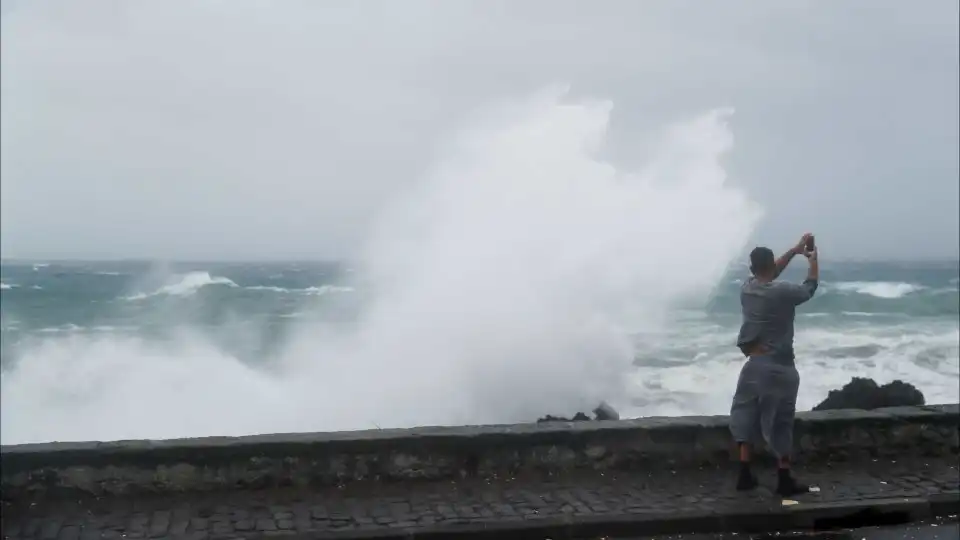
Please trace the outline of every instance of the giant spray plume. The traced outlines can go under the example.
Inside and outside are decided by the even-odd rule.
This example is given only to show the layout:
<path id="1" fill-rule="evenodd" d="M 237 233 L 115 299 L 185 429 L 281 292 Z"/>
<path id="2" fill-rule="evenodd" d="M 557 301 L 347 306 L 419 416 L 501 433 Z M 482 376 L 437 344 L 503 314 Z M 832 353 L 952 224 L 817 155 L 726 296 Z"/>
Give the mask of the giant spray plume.
<path id="1" fill-rule="evenodd" d="M 707 296 L 751 233 L 760 212 L 741 192 L 727 185 L 719 159 L 733 145 L 723 109 L 667 129 L 655 147 L 642 149 L 653 158 L 635 173 L 624 173 L 599 158 L 613 105 L 606 101 L 568 101 L 562 88 L 550 88 L 529 98 L 486 111 L 443 148 L 439 161 L 423 181 L 383 213 L 355 266 L 369 299 L 351 331 L 305 326 L 275 360 L 252 368 L 198 338 L 185 338 L 174 347 L 135 340 L 72 338 L 68 341 L 47 341 L 22 354 L 16 367 L 2 375 L 2 442 L 194 436 L 448 424 L 530 421 L 546 413 L 567 413 L 591 407 L 602 399 L 629 404 L 635 330 L 654 334 L 680 300 Z"/>

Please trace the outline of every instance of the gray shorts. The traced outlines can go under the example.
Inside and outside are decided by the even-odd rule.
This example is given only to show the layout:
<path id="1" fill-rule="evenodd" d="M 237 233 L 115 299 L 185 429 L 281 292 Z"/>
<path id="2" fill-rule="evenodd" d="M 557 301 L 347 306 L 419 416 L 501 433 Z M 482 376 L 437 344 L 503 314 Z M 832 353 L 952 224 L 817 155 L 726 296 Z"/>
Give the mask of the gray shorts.
<path id="1" fill-rule="evenodd" d="M 763 440 L 777 457 L 788 457 L 792 454 L 793 440 L 793 431 L 800 377 L 795 366 L 780 363 L 766 355 L 749 358 L 741 370 L 732 404 L 730 416 L 730 430 L 737 443 L 758 443 Z"/>

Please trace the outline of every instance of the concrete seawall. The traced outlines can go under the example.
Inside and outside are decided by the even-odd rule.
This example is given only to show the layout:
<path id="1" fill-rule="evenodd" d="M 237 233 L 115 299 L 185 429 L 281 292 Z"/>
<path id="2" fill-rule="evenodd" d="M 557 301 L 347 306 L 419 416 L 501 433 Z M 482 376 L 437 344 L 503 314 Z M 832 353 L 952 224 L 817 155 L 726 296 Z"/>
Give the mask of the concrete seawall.
<path id="1" fill-rule="evenodd" d="M 255 489 L 290 486 L 336 486 L 359 481 L 382 482 L 516 477 L 577 470 L 648 468 L 657 470 L 714 465 L 731 460 L 734 450 L 727 427 L 727 416 L 656 418 L 616 421 L 462 427 L 430 427 L 407 429 L 166 440 L 13 445 L 0 447 L 0 491 L 4 499 L 84 494 L 95 495 Z M 960 443 L 960 404 L 934 406 L 812 412 L 798 414 L 795 443 L 801 461 L 837 461 L 896 456 L 940 456 L 957 454 Z"/>

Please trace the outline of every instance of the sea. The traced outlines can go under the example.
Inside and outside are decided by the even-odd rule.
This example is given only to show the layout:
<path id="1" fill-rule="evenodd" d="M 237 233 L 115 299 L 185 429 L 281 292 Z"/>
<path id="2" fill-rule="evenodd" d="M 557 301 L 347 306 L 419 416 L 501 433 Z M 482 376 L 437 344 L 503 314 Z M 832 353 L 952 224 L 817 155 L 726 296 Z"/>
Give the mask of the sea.
<path id="1" fill-rule="evenodd" d="M 0 373 L 0 440 L 5 444 L 50 441 L 97 441 L 531 422 L 544 415 L 569 416 L 607 402 L 625 417 L 727 414 L 743 358 L 734 345 L 739 322 L 738 287 L 747 274 L 746 252 L 774 233 L 768 225 L 777 208 L 767 209 L 725 169 L 725 156 L 735 148 L 730 109 L 715 109 L 676 122 L 635 142 L 642 147 L 628 168 L 606 160 L 604 149 L 614 103 L 570 96 L 565 86 L 552 86 L 477 114 L 441 144 L 420 177 L 408 179 L 355 229 L 306 228 L 267 210 L 257 218 L 272 226 L 243 241 L 254 252 L 284 248 L 289 253 L 323 253 L 313 241 L 340 242 L 338 262 L 2 261 L 2 369 Z M 947 262 L 842 262 L 830 255 L 852 247 L 835 244 L 829 229 L 843 223 L 820 218 L 792 226 L 817 233 L 823 280 L 817 295 L 798 310 L 795 347 L 802 380 L 797 406 L 807 410 L 858 375 L 883 383 L 898 379 L 919 387 L 929 404 L 959 401 L 957 257 Z M 200 223 L 196 237 L 163 240 L 198 254 L 220 245 Z M 101 238 L 76 238 L 105 251 L 130 230 L 112 226 Z M 808 262 L 798 256 L 780 279 L 802 280 Z M 152 245 L 146 236 L 139 248 L 149 254 Z"/>
<path id="2" fill-rule="evenodd" d="M 456 401 L 448 396 L 471 394 L 471 384 L 526 375 L 523 368 L 490 358 L 489 365 L 451 356 L 430 364 L 410 354 L 429 354 L 429 349 L 377 350 L 389 363 L 367 361 L 353 349 L 323 347 L 366 324 L 365 307 L 370 300 L 362 280 L 344 263 L 286 262 L 5 261 L 2 265 L 2 443 L 31 441 L 244 434 L 255 432 L 377 428 L 460 421 L 503 422 L 534 420 L 535 408 L 520 413 L 499 403 L 511 401 L 511 394 L 490 394 L 488 414 L 465 413 L 447 418 L 435 412 Z M 960 401 L 960 303 L 958 262 L 824 262 L 818 294 L 798 311 L 796 345 L 802 384 L 799 407 L 807 409 L 854 377 L 870 377 L 882 384 L 899 378 L 919 387 L 929 404 Z M 733 345 L 740 320 L 738 289 L 747 269 L 734 264 L 706 295 L 675 306 L 655 328 L 622 328 L 632 346 L 630 366 L 617 374 L 625 389 L 616 405 L 624 416 L 725 414 L 742 359 Z M 413 316 L 395 322 L 389 343 L 397 343 L 399 334 L 427 336 Z M 412 402 L 422 395 L 424 403 L 413 414 L 391 419 L 392 398 Z M 473 372 L 466 379 L 438 366 L 457 366 L 460 361 L 490 366 L 491 373 Z M 497 340 L 497 329 L 477 327 L 453 340 Z M 800 259 L 781 279 L 802 279 L 805 263 Z M 570 386 L 543 370 L 540 385 Z M 452 315 L 463 325 L 482 323 L 484 316 Z M 590 359 L 576 377 L 585 387 L 590 385 Z M 552 339 L 533 325 L 528 340 Z M 489 304 L 489 309 L 510 309 L 509 298 Z M 423 313 L 422 320 L 436 321 L 436 314 Z M 571 413 L 546 409 L 540 413 Z"/>

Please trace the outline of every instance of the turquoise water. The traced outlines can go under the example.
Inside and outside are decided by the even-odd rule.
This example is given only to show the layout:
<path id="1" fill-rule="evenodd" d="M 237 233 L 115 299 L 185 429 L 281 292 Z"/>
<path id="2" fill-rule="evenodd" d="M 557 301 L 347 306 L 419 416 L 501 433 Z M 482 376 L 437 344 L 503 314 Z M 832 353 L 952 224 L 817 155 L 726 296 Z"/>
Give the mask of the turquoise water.
<path id="1" fill-rule="evenodd" d="M 197 331 L 224 349 L 254 363 L 270 355 L 273 348 L 282 341 L 285 326 L 294 318 L 320 313 L 333 298 L 353 290 L 337 284 L 342 272 L 336 264 L 261 264 L 185 263 L 162 265 L 138 262 L 4 264 L 2 299 L 3 365 L 8 366 L 40 342 L 54 340 L 66 335 L 107 339 L 111 336 L 136 336 L 158 341 L 175 339 L 178 331 L 186 327 Z M 247 343 L 238 343 L 237 333 L 248 337 Z"/>
<path id="2" fill-rule="evenodd" d="M 222 372 L 224 385 L 261 384 L 250 380 L 288 352 L 306 328 L 311 338 L 354 324 L 367 292 L 348 269 L 336 264 L 304 263 L 174 263 L 161 265 L 141 262 L 5 263 L 2 267 L 2 359 L 5 405 L 57 411 L 96 399 L 97 393 L 114 385 L 129 387 L 134 397 L 155 384 L 167 388 L 165 396 L 196 383 L 196 378 L 216 379 Z M 800 406 L 808 408 L 853 376 L 870 376 L 881 382 L 899 378 L 917 385 L 931 402 L 957 401 L 960 375 L 958 263 L 826 263 L 818 296 L 800 309 L 797 324 L 798 363 L 804 379 Z M 626 415 L 724 414 L 741 359 L 733 345 L 739 319 L 738 286 L 745 270 L 738 267 L 718 284 L 713 294 L 664 315 L 669 322 L 655 332 L 631 328 L 636 354 L 629 384 L 636 390 L 619 406 Z M 144 369 L 154 363 L 169 362 L 186 361 L 184 371 Z M 799 261 L 783 279 L 801 279 L 805 263 Z M 201 421 L 183 434 L 211 431 Z M 216 400 L 217 384 L 210 383 L 209 395 Z M 166 408 L 158 405 L 150 414 L 165 415 Z M 415 368 L 417 359 L 397 359 Z M 320 374 L 325 360 L 317 358 Z M 237 373 L 236 363 L 247 367 Z"/>

